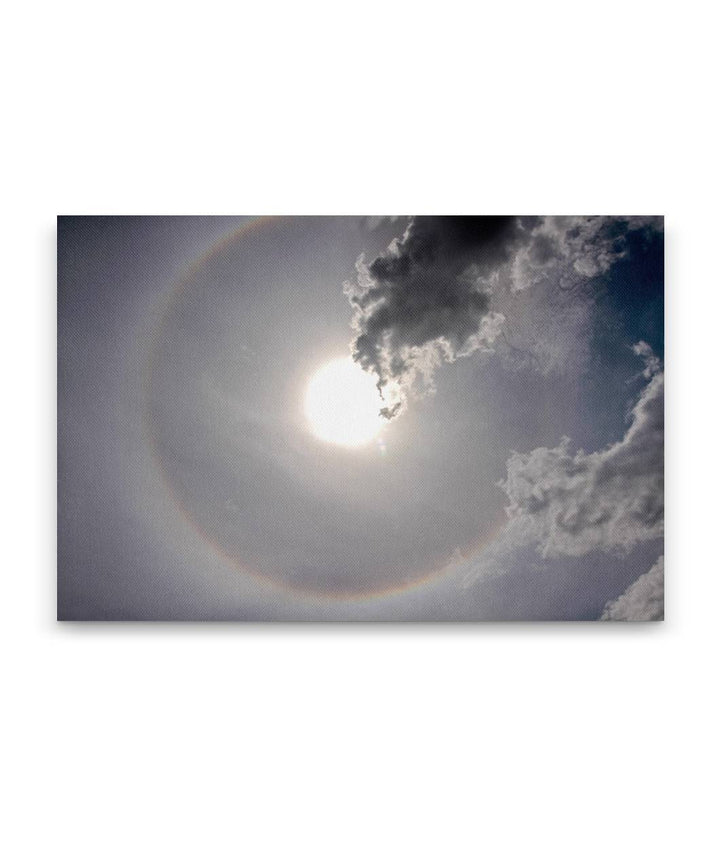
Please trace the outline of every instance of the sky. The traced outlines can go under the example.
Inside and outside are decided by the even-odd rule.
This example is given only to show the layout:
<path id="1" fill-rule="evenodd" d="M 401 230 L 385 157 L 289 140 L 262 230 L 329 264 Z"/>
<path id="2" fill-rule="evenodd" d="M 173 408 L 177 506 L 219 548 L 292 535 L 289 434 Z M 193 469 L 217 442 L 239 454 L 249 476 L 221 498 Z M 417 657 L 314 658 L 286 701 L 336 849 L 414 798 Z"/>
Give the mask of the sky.
<path id="1" fill-rule="evenodd" d="M 640 216 L 401 217 L 60 217 L 58 221 L 58 617 L 70 620 L 655 620 L 663 617 L 663 218 Z M 372 377 L 378 391 L 379 432 L 359 447 L 337 444 L 319 436 L 305 409 L 308 385 L 322 367 L 341 357 Z"/>

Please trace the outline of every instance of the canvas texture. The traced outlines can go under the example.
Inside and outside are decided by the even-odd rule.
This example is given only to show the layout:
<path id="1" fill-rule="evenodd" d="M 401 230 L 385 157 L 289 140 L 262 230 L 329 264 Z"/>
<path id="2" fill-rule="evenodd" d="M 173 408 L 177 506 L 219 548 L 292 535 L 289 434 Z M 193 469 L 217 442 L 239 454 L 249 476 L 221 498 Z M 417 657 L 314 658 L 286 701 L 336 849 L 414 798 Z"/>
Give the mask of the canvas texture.
<path id="1" fill-rule="evenodd" d="M 58 618 L 62 620 L 371 621 L 652 621 L 664 618 L 664 237 L 662 216 L 566 216 L 58 217 Z"/>

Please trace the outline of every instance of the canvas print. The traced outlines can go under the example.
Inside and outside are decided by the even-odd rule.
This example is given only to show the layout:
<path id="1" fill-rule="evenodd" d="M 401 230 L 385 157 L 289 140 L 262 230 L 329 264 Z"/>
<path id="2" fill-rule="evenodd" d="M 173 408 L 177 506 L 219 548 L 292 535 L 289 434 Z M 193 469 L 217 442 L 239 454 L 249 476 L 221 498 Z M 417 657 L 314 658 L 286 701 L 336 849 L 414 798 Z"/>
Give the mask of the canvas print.
<path id="1" fill-rule="evenodd" d="M 520 621 L 649 621 L 663 619 L 664 242 L 662 217 L 637 214 L 545 216 L 58 217 L 58 617 L 63 620 Z"/>

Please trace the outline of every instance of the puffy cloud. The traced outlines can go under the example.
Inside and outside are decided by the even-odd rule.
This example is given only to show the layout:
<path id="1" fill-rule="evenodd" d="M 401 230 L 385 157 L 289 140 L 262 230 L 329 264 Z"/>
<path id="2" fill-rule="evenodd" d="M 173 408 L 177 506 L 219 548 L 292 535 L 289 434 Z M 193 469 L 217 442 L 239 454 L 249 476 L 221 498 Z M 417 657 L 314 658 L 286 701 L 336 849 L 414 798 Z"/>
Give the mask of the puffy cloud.
<path id="1" fill-rule="evenodd" d="M 615 600 L 607 603 L 600 620 L 642 621 L 662 620 L 664 616 L 664 558 L 662 555 L 649 571 L 641 576 L 627 588 L 625 592 Z"/>
<path id="2" fill-rule="evenodd" d="M 503 318 L 490 310 L 490 291 L 493 279 L 500 267 L 510 259 L 513 246 L 520 235 L 519 220 L 511 217 L 417 217 L 412 219 L 402 238 L 394 240 L 386 251 L 367 265 L 363 256 L 357 262 L 358 277 L 356 283 L 346 283 L 345 291 L 354 310 L 353 326 L 355 333 L 352 356 L 363 368 L 377 374 L 379 387 L 389 401 L 384 413 L 389 419 L 400 410 L 410 389 L 418 382 L 431 389 L 434 370 L 440 364 L 491 346 L 499 331 Z"/>
<path id="3" fill-rule="evenodd" d="M 662 365 L 660 360 L 654 353 L 651 347 L 645 341 L 641 341 L 632 346 L 633 351 L 636 355 L 641 357 L 646 364 L 641 375 L 647 379 L 660 371 Z"/>
<path id="4" fill-rule="evenodd" d="M 344 289 L 353 308 L 353 357 L 364 369 L 374 373 L 387 404 L 382 413 L 390 419 L 402 410 L 411 392 L 432 390 L 436 367 L 481 350 L 491 350 L 502 331 L 509 350 L 519 354 L 523 351 L 503 333 L 507 314 L 517 308 L 511 297 L 537 283 L 549 283 L 558 293 L 603 274 L 629 251 L 627 237 L 631 231 L 661 229 L 662 221 L 657 218 L 620 217 L 413 217 L 402 237 L 394 239 L 385 251 L 368 264 L 362 255 L 357 261 L 357 281 L 346 283 Z M 558 336 L 550 333 L 533 344 L 533 356 L 540 366 L 555 365 Z M 580 305 L 575 309 L 582 314 L 586 306 Z"/>
<path id="5" fill-rule="evenodd" d="M 537 448 L 527 454 L 513 453 L 507 464 L 507 479 L 501 483 L 510 501 L 508 512 L 511 519 L 520 519 L 529 525 L 543 555 L 582 555 L 592 550 L 628 550 L 637 544 L 662 536 L 664 520 L 664 483 L 663 466 L 664 444 L 664 378 L 659 361 L 645 343 L 638 343 L 634 350 L 645 359 L 645 371 L 648 381 L 631 413 L 631 424 L 622 440 L 600 451 L 586 454 L 582 449 L 573 453 L 567 436 L 554 448 Z"/>
<path id="6" fill-rule="evenodd" d="M 574 216 L 570 217 L 545 217 L 525 224 L 525 236 L 512 263 L 511 276 L 513 290 L 521 290 L 547 279 L 553 279 L 562 288 L 571 288 L 583 281 L 603 274 L 617 261 L 626 256 L 628 249 L 628 236 L 630 232 L 641 230 L 661 230 L 662 218 L 646 217 Z"/>

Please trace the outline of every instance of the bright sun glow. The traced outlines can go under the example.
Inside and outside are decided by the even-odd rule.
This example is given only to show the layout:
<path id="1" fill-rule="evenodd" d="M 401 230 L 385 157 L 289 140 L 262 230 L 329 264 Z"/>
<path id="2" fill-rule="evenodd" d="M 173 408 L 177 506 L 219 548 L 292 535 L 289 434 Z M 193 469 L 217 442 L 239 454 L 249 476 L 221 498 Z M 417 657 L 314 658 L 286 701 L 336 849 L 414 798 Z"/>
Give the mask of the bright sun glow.
<path id="1" fill-rule="evenodd" d="M 335 359 L 321 367 L 313 376 L 308 385 L 305 400 L 305 414 L 315 435 L 325 441 L 349 447 L 361 446 L 373 439 L 386 421 L 378 414 L 383 403 L 372 376 L 361 369 L 350 357 Z"/>

